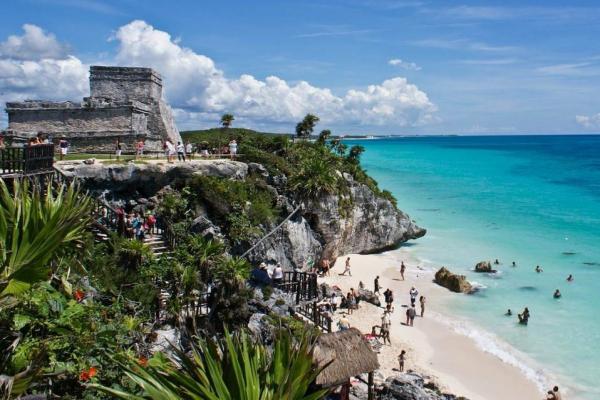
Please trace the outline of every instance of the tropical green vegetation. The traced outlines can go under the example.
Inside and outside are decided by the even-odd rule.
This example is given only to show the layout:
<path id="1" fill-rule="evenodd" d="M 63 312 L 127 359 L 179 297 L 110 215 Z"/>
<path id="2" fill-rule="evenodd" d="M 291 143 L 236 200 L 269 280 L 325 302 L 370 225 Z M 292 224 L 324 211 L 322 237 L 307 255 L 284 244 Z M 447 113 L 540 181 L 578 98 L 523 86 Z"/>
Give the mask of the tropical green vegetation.
<path id="1" fill-rule="evenodd" d="M 311 385 L 320 371 L 312 365 L 312 336 L 304 334 L 298 342 L 290 333 L 282 331 L 275 340 L 272 351 L 261 343 L 256 343 L 244 330 L 231 334 L 227 332 L 222 340 L 200 339 L 192 348 L 191 355 L 176 350 L 175 359 L 170 359 L 161 354 L 154 357 L 144 366 L 131 362 L 125 367 L 126 375 L 142 389 L 141 395 L 121 390 L 95 385 L 95 387 L 119 398 L 131 400 L 154 399 L 165 399 L 248 400 L 317 400 L 323 398 L 327 391 L 311 389 Z"/>

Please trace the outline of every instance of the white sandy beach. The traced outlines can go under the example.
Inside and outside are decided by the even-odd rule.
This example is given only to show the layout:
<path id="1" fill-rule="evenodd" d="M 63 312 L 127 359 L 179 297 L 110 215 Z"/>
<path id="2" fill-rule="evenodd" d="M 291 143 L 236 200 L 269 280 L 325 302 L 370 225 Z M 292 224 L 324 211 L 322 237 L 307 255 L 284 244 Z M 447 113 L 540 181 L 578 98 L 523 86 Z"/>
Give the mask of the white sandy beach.
<path id="1" fill-rule="evenodd" d="M 384 253 L 376 255 L 350 255 L 352 276 L 340 276 L 346 256 L 339 258 L 329 277 L 320 278 L 320 282 L 339 286 L 346 294 L 351 287 L 357 288 L 361 280 L 367 289 L 373 290 L 374 277 L 380 275 L 381 299 L 383 305 L 383 291 L 388 287 L 393 291 L 395 311 L 392 315 L 391 346 L 387 345 L 382 348 L 379 357 L 382 372 L 386 376 L 393 373 L 392 369 L 398 366 L 397 358 L 402 348 L 408 352 L 404 370 L 414 370 L 430 377 L 447 392 L 474 400 L 532 400 L 545 398 L 534 382 L 526 378 L 521 370 L 480 349 L 473 340 L 456 332 L 448 325 L 442 322 L 445 316 L 440 313 L 441 303 L 450 296 L 458 296 L 432 282 L 432 273 L 418 269 L 414 260 L 405 259 L 407 270 L 405 274 L 406 281 L 400 280 L 399 265 L 397 254 Z M 364 333 L 370 332 L 372 325 L 380 325 L 383 309 L 361 301 L 359 310 L 348 316 L 350 323 Z M 405 320 L 405 305 L 410 304 L 409 291 L 412 286 L 416 287 L 421 295 L 427 296 L 427 303 L 424 318 L 416 317 L 413 328 L 402 324 Z M 418 301 L 416 311 L 420 312 Z M 337 312 L 335 320 L 341 315 Z"/>

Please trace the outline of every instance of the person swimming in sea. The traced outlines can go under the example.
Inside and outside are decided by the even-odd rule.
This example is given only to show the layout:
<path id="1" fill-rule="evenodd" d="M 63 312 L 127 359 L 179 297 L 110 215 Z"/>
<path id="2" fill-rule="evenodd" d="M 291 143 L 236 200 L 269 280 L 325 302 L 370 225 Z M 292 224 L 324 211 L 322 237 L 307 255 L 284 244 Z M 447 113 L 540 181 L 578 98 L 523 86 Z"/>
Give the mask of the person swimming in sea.
<path id="1" fill-rule="evenodd" d="M 512 267 L 516 267 L 516 263 L 514 260 L 512 263 Z"/>
<path id="2" fill-rule="evenodd" d="M 498 259 L 495 259 L 494 263 L 495 265 L 499 265 L 500 263 Z"/>
<path id="3" fill-rule="evenodd" d="M 535 269 L 536 274 L 537 273 L 539 273 L 543 272 L 543 270 L 538 264 Z"/>
<path id="4" fill-rule="evenodd" d="M 561 298 L 562 294 L 560 293 L 559 289 L 556 289 L 553 296 L 556 300 L 557 299 Z"/>
<path id="5" fill-rule="evenodd" d="M 512 316 L 512 312 L 511 309 L 508 309 L 506 313 L 505 312 L 505 316 Z"/>
<path id="6" fill-rule="evenodd" d="M 571 274 L 570 273 L 566 280 L 568 282 L 572 282 L 574 279 L 573 275 Z"/>
<path id="7" fill-rule="evenodd" d="M 519 323 L 525 325 L 529 324 L 528 323 L 528 320 L 530 316 L 530 314 L 528 308 L 526 306 L 521 314 L 518 314 Z"/>

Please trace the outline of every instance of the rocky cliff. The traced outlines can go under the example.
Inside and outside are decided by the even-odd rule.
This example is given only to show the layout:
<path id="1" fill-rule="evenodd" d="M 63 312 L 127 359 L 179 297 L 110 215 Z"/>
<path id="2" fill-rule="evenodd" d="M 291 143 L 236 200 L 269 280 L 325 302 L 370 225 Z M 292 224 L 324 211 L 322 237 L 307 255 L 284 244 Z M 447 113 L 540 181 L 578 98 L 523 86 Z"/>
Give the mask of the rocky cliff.
<path id="1" fill-rule="evenodd" d="M 405 241 L 423 236 L 426 231 L 415 224 L 408 215 L 397 209 L 389 200 L 379 197 L 367 186 L 354 180 L 349 174 L 343 174 L 343 178 L 347 183 L 348 191 L 342 195 L 323 195 L 302 203 L 286 190 L 286 176 L 271 176 L 260 164 L 223 160 L 199 160 L 187 163 L 107 164 L 96 163 L 88 166 L 82 162 L 60 162 L 57 167 L 67 176 L 76 177 L 89 189 L 95 191 L 111 191 L 114 198 L 127 200 L 126 204 L 134 204 L 139 197 L 150 198 L 167 186 L 175 187 L 190 178 L 198 175 L 237 180 L 245 180 L 249 174 L 260 175 L 280 205 L 284 215 L 288 215 L 300 204 L 300 209 L 271 236 L 257 247 L 249 256 L 252 261 L 279 262 L 286 269 L 301 267 L 324 258 L 333 259 L 346 253 L 369 253 L 385 250 Z M 213 232 L 221 230 L 201 207 L 194 216 L 198 222 L 197 232 Z M 263 225 L 262 230 L 265 234 L 275 227 L 276 223 Z"/>

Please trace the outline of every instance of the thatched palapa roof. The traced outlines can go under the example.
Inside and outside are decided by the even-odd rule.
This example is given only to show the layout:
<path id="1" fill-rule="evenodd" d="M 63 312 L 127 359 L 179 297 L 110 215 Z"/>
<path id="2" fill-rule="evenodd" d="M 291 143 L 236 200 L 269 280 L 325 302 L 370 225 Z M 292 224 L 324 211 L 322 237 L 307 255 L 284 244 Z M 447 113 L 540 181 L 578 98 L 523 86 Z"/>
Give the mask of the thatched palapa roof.
<path id="1" fill-rule="evenodd" d="M 313 359 L 316 365 L 321 368 L 331 362 L 317 377 L 315 383 L 323 387 L 331 387 L 338 386 L 345 383 L 352 377 L 360 374 L 375 371 L 379 366 L 377 356 L 368 343 L 364 340 L 360 331 L 354 327 L 348 330 L 331 333 L 321 335 L 317 340 L 313 353 Z"/>

